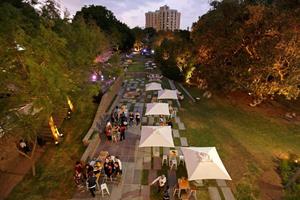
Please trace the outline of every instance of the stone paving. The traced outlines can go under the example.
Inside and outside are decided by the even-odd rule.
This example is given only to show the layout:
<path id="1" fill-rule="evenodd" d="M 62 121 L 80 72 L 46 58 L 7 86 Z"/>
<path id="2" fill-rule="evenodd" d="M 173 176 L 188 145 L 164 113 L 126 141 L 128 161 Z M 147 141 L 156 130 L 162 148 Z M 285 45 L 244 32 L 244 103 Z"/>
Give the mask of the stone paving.
<path id="1" fill-rule="evenodd" d="M 145 200 L 150 199 L 150 188 L 149 184 L 157 177 L 159 171 L 162 170 L 162 158 L 160 154 L 167 155 L 169 154 L 170 148 L 165 147 L 161 149 L 159 147 L 155 148 L 139 148 L 140 129 L 140 126 L 133 126 L 128 128 L 126 134 L 126 140 L 115 144 L 107 143 L 104 135 L 101 135 L 101 142 L 97 147 L 95 155 L 98 155 L 100 151 L 104 150 L 109 152 L 112 155 L 119 156 L 122 162 L 123 170 L 122 180 L 118 183 L 107 182 L 111 196 L 101 197 L 101 194 L 97 193 L 96 197 L 102 199 L 108 199 L 115 200 L 122 199 L 127 200 L 143 199 Z M 119 105 L 126 104 L 129 112 L 138 112 L 141 114 L 142 120 L 141 118 L 142 125 L 152 125 L 158 120 L 152 116 L 144 116 L 145 104 L 151 102 L 152 98 L 157 96 L 157 92 L 151 92 L 147 95 L 145 91 L 144 92 L 145 79 L 132 79 L 124 81 L 124 87 L 119 95 Z M 180 146 L 176 147 L 175 148 L 181 156 L 182 154 L 180 147 L 181 146 L 189 146 L 188 142 L 186 137 L 181 137 L 186 129 L 184 123 L 181 121 L 179 116 L 176 116 L 174 120 L 178 127 L 178 129 L 172 129 L 173 137 L 180 140 Z M 234 200 L 234 196 L 224 180 L 217 180 L 218 187 L 221 188 L 225 200 Z M 169 187 L 172 189 L 177 183 L 176 170 L 169 170 L 167 175 Z M 208 193 L 211 200 L 220 200 L 221 198 L 219 191 L 217 187 L 208 187 Z M 138 91 L 141 95 L 135 99 L 128 99 L 124 98 L 123 93 L 125 91 Z M 85 191 L 81 192 L 79 191 L 75 194 L 73 199 L 91 199 L 89 192 Z M 142 185 L 143 171 L 148 171 L 147 181 L 149 185 Z M 202 181 L 198 181 L 198 186 L 203 187 L 204 185 Z M 172 196 L 173 190 L 170 191 L 171 200 L 175 198 Z M 101 184 L 103 180 L 100 179 Z"/>

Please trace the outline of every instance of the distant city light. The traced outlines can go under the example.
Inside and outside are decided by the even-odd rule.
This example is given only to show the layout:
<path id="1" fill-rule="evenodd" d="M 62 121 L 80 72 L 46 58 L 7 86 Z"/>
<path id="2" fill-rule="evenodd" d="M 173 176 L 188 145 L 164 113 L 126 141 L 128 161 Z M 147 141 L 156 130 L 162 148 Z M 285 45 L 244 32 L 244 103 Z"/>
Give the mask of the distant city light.
<path id="1" fill-rule="evenodd" d="M 147 50 L 145 49 L 143 49 L 144 54 Z"/>
<path id="2" fill-rule="evenodd" d="M 153 50 L 151 50 L 151 53 L 154 54 L 156 52 Z"/>
<path id="3" fill-rule="evenodd" d="M 102 74 L 101 76 L 101 80 L 103 81 L 104 80 L 104 76 Z"/>

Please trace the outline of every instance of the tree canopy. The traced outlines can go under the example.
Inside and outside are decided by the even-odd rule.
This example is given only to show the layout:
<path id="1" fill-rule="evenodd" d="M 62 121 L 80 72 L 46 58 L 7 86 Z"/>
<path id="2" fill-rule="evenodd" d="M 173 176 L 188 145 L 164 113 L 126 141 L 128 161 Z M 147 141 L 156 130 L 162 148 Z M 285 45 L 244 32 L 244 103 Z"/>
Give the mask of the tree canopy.
<path id="1" fill-rule="evenodd" d="M 88 23 L 93 22 L 98 26 L 99 26 L 102 31 L 112 38 L 111 41 L 113 45 L 119 49 L 124 51 L 128 50 L 132 48 L 135 40 L 134 36 L 129 27 L 125 24 L 116 19 L 116 18 L 113 13 L 102 6 L 98 6 L 92 5 L 90 6 L 86 6 L 81 9 L 81 11 L 78 11 L 75 16 L 74 19 L 82 18 Z"/>
<path id="2" fill-rule="evenodd" d="M 69 24 L 68 20 L 61 19 L 59 14 L 52 1 L 48 0 L 44 6 L 40 11 L 35 10 L 31 5 L 20 0 L 12 1 L 1 1 L 0 6 L 0 42 L 1 46 L 0 53 L 0 106 L 1 110 L 0 115 L 1 127 L 4 131 L 12 133 L 19 133 L 24 132 L 24 136 L 33 139 L 36 135 L 37 131 L 43 123 L 47 122 L 50 116 L 55 112 L 66 106 L 67 102 L 67 97 L 86 92 L 99 92 L 99 88 L 94 84 L 87 84 L 94 64 L 93 61 L 96 55 L 108 50 L 110 46 L 109 40 L 103 32 L 94 23 L 83 20 L 83 18 L 78 17 Z M 28 123 L 35 127 L 28 129 Z M 27 130 L 26 132 L 22 131 L 16 131 L 16 129 L 21 130 Z M 27 132 L 31 130 L 31 135 Z"/>
<path id="3" fill-rule="evenodd" d="M 298 0 L 246 0 L 242 1 L 236 0 L 225 0 L 221 1 L 212 1 L 212 9 L 193 24 L 190 41 L 188 38 L 183 41 L 184 35 L 178 37 L 182 39 L 174 39 L 177 33 L 164 33 L 157 43 L 159 52 L 165 52 L 162 54 L 158 54 L 156 58 L 158 62 L 165 63 L 164 59 L 168 53 L 174 69 L 179 68 L 184 72 L 185 80 L 190 84 L 202 87 L 203 83 L 211 89 L 226 91 L 241 90 L 247 92 L 260 101 L 266 99 L 278 96 L 282 96 L 289 100 L 298 98 L 300 94 L 300 33 L 299 29 L 300 19 L 300 4 Z M 165 42 L 166 38 L 173 44 L 167 47 Z M 184 59 L 180 58 L 183 52 L 188 52 Z M 182 60 L 181 64 L 177 62 L 173 63 L 178 60 Z M 175 43 L 182 43 L 177 47 Z"/>

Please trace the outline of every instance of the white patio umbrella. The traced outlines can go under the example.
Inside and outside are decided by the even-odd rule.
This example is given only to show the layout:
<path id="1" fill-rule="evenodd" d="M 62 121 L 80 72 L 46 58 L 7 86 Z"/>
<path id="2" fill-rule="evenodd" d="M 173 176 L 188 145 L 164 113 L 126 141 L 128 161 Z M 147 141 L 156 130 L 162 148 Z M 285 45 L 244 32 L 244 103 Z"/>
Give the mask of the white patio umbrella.
<path id="1" fill-rule="evenodd" d="M 141 137 L 139 147 L 174 147 L 174 142 L 173 142 L 171 126 L 142 126 L 141 133 Z"/>
<path id="2" fill-rule="evenodd" d="M 145 88 L 146 86 L 145 90 L 147 91 L 162 90 L 161 84 L 160 83 L 152 82 L 148 84 L 146 84 Z"/>
<path id="3" fill-rule="evenodd" d="M 146 111 L 145 115 L 170 115 L 169 108 L 169 107 L 168 103 L 147 103 L 146 106 Z"/>
<path id="4" fill-rule="evenodd" d="M 231 178 L 224 166 L 217 152 L 215 147 L 181 147 L 184 157 L 188 174 L 188 180 L 193 181 L 191 180 L 210 179 L 220 179 L 231 180 Z"/>
<path id="5" fill-rule="evenodd" d="M 166 89 L 158 91 L 158 99 L 178 99 L 177 95 L 177 91 L 175 90 L 171 90 Z"/>

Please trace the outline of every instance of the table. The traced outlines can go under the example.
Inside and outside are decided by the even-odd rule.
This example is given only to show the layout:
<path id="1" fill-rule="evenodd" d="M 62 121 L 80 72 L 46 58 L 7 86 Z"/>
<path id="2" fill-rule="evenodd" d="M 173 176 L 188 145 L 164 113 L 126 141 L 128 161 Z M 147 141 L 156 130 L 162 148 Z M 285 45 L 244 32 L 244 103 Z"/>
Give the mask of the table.
<path id="1" fill-rule="evenodd" d="M 181 190 L 185 190 L 186 192 L 190 189 L 190 185 L 188 180 L 184 179 L 178 179 L 178 183 L 179 189 L 178 195 L 180 198 Z"/>

